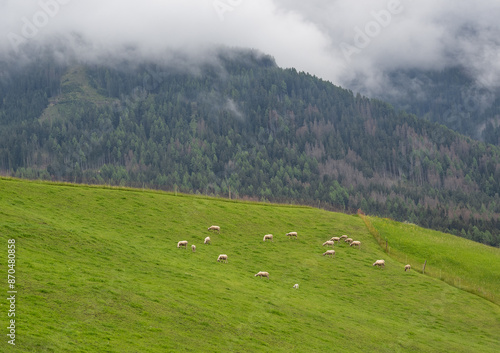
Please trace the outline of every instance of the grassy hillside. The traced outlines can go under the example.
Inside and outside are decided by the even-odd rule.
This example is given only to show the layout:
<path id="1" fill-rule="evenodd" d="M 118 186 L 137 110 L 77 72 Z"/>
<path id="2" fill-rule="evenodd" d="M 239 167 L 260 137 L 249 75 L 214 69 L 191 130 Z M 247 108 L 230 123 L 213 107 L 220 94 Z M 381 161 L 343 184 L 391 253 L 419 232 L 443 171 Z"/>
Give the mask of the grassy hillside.
<path id="1" fill-rule="evenodd" d="M 0 178 L 0 242 L 4 248 L 0 269 L 6 275 L 7 239 L 16 238 L 16 287 L 18 291 L 16 314 L 16 352 L 382 352 L 499 352 L 500 308 L 487 300 L 416 272 L 404 273 L 402 265 L 384 254 L 359 217 L 300 207 L 238 202 L 149 191 L 49 184 Z M 320 245 L 332 236 L 346 234 L 363 242 L 360 250 L 341 244 L 335 246 L 338 255 L 334 259 L 321 256 L 325 249 Z M 221 234 L 212 234 L 212 245 L 202 245 L 208 227 L 213 224 L 221 225 Z M 197 245 L 197 253 L 175 247 L 180 239 Z M 0 301 L 3 327 L 7 327 L 8 301 Z M 386 258 L 386 269 L 375 268 L 370 265 L 378 258 Z M 215 262 L 220 253 L 228 254 L 228 264 Z M 263 242 L 261 237 L 268 233 L 274 234 L 274 243 Z M 269 271 L 270 279 L 253 277 L 259 271 Z M 286 239 L 285 232 L 298 231 L 298 239 Z M 4 280 L 0 286 L 6 294 L 8 283 Z M 299 290 L 292 289 L 293 283 L 299 283 Z"/>
<path id="2" fill-rule="evenodd" d="M 377 231 L 384 246 L 384 240 L 388 241 L 388 250 L 391 256 L 402 261 L 409 263 L 419 270 L 423 270 L 423 264 L 427 261 L 425 269 L 426 273 L 443 280 L 453 285 L 484 297 L 500 305 L 500 253 L 499 249 L 491 247 L 447 234 L 419 227 L 415 225 L 401 223 L 386 219 L 370 217 L 371 222 Z"/>

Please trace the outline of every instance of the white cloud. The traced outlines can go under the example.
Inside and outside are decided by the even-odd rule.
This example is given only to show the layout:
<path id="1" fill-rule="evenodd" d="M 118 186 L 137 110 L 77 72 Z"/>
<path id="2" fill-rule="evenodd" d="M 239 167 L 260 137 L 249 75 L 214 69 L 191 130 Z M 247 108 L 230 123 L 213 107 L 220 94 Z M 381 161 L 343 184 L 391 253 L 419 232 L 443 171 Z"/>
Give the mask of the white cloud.
<path id="1" fill-rule="evenodd" d="M 5 54 L 13 51 L 20 42 L 43 44 L 62 37 L 73 46 L 79 58 L 90 60 L 129 55 L 126 48 L 134 48 L 145 57 L 164 57 L 170 50 L 181 50 L 198 59 L 203 59 L 207 54 L 206 49 L 218 45 L 253 48 L 275 57 L 278 65 L 308 72 L 342 85 L 348 85 L 353 79 L 362 77 L 367 92 L 383 89 L 384 73 L 395 68 L 441 69 L 446 66 L 461 64 L 469 68 L 477 77 L 490 84 L 500 84 L 500 29 L 498 22 L 500 11 L 496 0 L 461 1 L 443 0 L 355 0 L 313 0 L 309 1 L 287 0 L 142 0 L 1 0 L 0 5 L 0 51 Z M 347 59 L 341 43 L 350 45 L 357 50 Z M 359 41 L 365 35 L 363 47 L 356 46 L 356 37 Z"/>

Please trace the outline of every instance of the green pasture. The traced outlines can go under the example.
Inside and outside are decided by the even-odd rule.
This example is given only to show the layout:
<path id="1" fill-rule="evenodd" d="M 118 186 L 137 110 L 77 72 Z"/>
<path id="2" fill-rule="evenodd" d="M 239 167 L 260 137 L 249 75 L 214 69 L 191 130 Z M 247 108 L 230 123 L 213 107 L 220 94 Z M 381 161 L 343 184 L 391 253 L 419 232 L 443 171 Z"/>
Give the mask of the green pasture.
<path id="1" fill-rule="evenodd" d="M 410 263 L 414 268 L 422 272 L 425 263 L 425 273 L 458 287 L 484 297 L 500 305 L 500 249 L 492 247 L 462 238 L 432 230 L 422 228 L 415 225 L 396 222 L 391 220 L 369 217 L 371 222 L 383 240 L 387 240 L 387 247 L 390 255 L 403 262 Z"/>
<path id="2" fill-rule="evenodd" d="M 9 301 L 0 301 L 0 321 L 4 331 L 0 351 L 7 352 L 402 352 L 500 352 L 500 307 L 491 301 L 416 271 L 403 272 L 404 263 L 388 256 L 369 232 L 361 218 L 307 207 L 242 202 L 197 196 L 175 195 L 156 191 L 46 183 L 0 178 L 0 251 L 1 291 L 7 296 L 7 240 L 16 240 L 16 346 L 9 345 L 7 334 Z M 445 243 L 448 272 L 473 274 L 492 292 L 498 287 L 498 249 L 493 253 L 494 265 L 484 260 L 484 253 L 471 251 L 465 260 L 462 254 L 462 239 L 452 237 Z M 324 241 L 343 233 L 363 243 L 359 250 L 344 243 L 335 244 L 336 258 L 322 257 Z M 426 246 L 427 231 L 417 228 L 402 243 L 408 253 Z M 385 225 L 385 220 L 371 219 L 383 235 L 387 234 L 391 246 L 397 249 L 397 224 Z M 197 245 L 196 253 L 175 247 L 179 239 Z M 416 262 L 428 257 L 429 270 L 435 265 L 428 253 L 412 255 Z M 376 259 L 385 259 L 386 267 L 381 269 L 371 266 Z M 220 225 L 220 234 L 208 233 L 209 225 Z M 217 263 L 216 258 L 222 253 L 228 255 L 228 263 Z M 259 271 L 269 271 L 270 279 L 253 276 Z M 262 242 L 263 235 L 274 234 L 274 242 Z M 298 231 L 298 239 L 287 239 L 285 233 Z M 212 245 L 204 245 L 203 240 L 208 234 L 212 239 Z M 300 284 L 298 290 L 291 288 L 296 283 Z"/>

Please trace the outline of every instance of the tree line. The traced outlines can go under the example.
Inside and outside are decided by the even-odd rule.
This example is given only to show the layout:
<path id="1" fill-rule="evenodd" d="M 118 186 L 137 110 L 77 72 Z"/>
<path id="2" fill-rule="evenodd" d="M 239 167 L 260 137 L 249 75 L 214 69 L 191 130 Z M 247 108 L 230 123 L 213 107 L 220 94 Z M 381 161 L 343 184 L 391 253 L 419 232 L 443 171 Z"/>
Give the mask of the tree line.
<path id="1" fill-rule="evenodd" d="M 354 212 L 360 208 L 366 213 L 410 222 L 451 233 L 490 245 L 499 246 L 500 182 L 499 148 L 460 135 L 449 129 L 396 109 L 384 102 L 364 97 L 302 72 L 278 68 L 271 57 L 241 51 L 219 54 L 212 64 L 201 65 L 195 73 L 158 63 L 113 66 L 59 64 L 53 60 L 38 61 L 2 80 L 0 86 L 0 170 L 13 176 L 85 183 L 144 187 L 228 197 L 249 198 L 266 201 L 303 203 L 344 212 Z"/>

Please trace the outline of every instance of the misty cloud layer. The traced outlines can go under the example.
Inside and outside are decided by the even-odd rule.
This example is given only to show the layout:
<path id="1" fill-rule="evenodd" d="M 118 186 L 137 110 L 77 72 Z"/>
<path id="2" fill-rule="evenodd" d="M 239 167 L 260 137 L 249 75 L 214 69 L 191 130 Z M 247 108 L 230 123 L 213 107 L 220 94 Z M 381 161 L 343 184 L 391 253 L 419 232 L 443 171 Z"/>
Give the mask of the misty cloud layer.
<path id="1" fill-rule="evenodd" d="M 500 85 L 500 7 L 497 0 L 468 1 L 464 0 L 335 0 L 313 0 L 309 1 L 287 0 L 145 0 L 141 1 L 119 0 L 0 0 L 0 57 L 12 56 L 27 59 L 23 48 L 42 46 L 49 42 L 62 59 L 70 52 L 80 60 L 109 62 L 111 58 L 137 57 L 151 59 L 160 58 L 164 60 L 176 53 L 181 53 L 190 59 L 184 62 L 193 63 L 210 59 L 210 49 L 219 46 L 251 48 L 273 56 L 280 67 L 294 67 L 346 87 L 361 81 L 367 94 L 384 90 L 385 76 L 389 70 L 406 68 L 437 69 L 458 65 L 464 65 L 483 86 Z"/>

